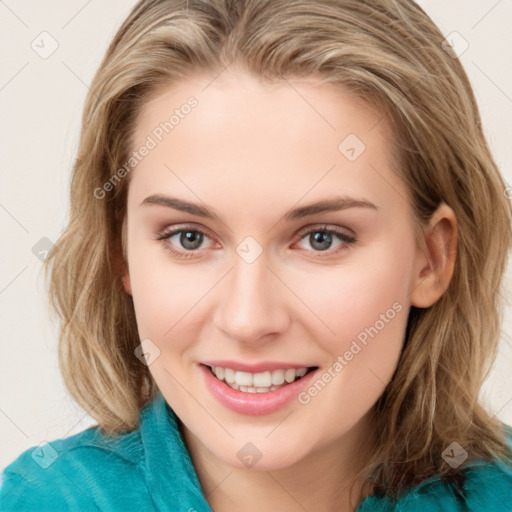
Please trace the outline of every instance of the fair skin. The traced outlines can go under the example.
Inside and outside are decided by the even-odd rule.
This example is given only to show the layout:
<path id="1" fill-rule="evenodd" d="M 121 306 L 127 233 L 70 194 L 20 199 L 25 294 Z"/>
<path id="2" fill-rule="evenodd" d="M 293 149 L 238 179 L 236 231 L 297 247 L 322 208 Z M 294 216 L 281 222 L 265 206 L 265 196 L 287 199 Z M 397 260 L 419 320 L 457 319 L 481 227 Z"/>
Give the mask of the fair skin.
<path id="1" fill-rule="evenodd" d="M 133 141 L 137 149 L 170 113 L 193 95 L 199 103 L 136 167 L 130 175 L 127 240 L 128 267 L 122 283 L 133 298 L 140 339 L 151 339 L 161 353 L 148 367 L 164 397 L 182 422 L 182 433 L 208 501 L 216 512 L 276 510 L 289 511 L 351 511 L 347 490 L 359 465 L 371 451 L 369 411 L 383 392 L 399 361 L 410 306 L 429 307 L 442 295 L 452 275 L 456 241 L 456 221 L 452 210 L 442 203 L 425 230 L 425 249 L 416 238 L 407 189 L 393 168 L 388 150 L 390 131 L 384 118 L 352 97 L 313 80 L 290 80 L 267 86 L 244 74 L 225 72 L 212 83 L 212 77 L 198 76 L 164 90 L 144 107 Z M 205 384 L 199 362 L 218 358 L 244 362 L 281 361 L 319 367 L 318 374 L 324 373 L 365 329 L 373 325 L 390 309 L 394 315 L 307 405 L 295 400 L 275 412 L 256 416 L 232 411 L 214 397 Z M 337 195 L 366 200 L 378 207 L 352 207 L 293 219 L 283 219 L 286 211 Z M 140 205 L 151 194 L 170 196 L 214 209 L 219 218 L 210 219 L 157 204 Z M 206 233 L 197 250 L 184 245 L 179 233 L 166 240 L 157 240 L 160 232 L 184 225 L 185 233 L 198 228 Z M 355 134 L 367 148 L 352 162 L 337 147 L 349 134 Z M 249 264 L 235 249 L 249 235 L 261 246 L 262 254 Z M 312 235 L 326 226 L 357 239 L 351 244 L 334 234 L 323 251 Z M 249 469 L 236 455 L 250 441 L 263 456 Z M 167 251 L 168 246 L 190 257 L 186 260 Z"/>

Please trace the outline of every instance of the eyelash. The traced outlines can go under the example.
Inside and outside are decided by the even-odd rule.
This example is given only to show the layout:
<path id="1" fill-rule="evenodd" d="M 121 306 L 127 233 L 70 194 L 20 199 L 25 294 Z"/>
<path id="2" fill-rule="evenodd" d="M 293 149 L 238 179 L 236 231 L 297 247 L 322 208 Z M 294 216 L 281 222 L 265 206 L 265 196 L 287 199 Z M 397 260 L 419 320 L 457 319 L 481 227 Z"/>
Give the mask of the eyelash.
<path id="1" fill-rule="evenodd" d="M 297 241 L 301 241 L 307 235 L 318 232 L 331 235 L 332 234 L 337 235 L 343 243 L 338 249 L 331 251 L 328 249 L 324 251 L 317 251 L 311 250 L 307 251 L 320 254 L 327 253 L 329 257 L 343 252 L 349 249 L 349 247 L 357 242 L 356 238 L 337 229 L 328 229 L 326 224 L 319 227 L 308 227 L 304 228 L 297 233 Z M 179 233 L 188 231 L 201 234 L 205 237 L 210 238 L 206 232 L 191 225 L 185 225 L 168 231 L 163 231 L 158 234 L 156 240 L 162 242 L 166 250 L 178 258 L 189 259 L 195 257 L 195 253 L 199 252 L 200 249 L 180 251 L 173 248 L 168 242 L 171 237 Z M 325 256 L 318 256 L 321 258 Z"/>

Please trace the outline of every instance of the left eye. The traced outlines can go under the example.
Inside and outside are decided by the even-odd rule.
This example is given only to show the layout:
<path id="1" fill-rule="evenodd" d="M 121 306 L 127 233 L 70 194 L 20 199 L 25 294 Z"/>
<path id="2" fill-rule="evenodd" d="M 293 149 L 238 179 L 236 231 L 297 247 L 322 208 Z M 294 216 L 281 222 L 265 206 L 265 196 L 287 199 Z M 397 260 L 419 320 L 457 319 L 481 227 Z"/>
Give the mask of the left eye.
<path id="1" fill-rule="evenodd" d="M 301 240 L 307 240 L 313 248 L 314 252 L 323 252 L 329 250 L 333 242 L 333 235 L 342 241 L 340 250 L 347 248 L 347 246 L 356 242 L 356 238 L 336 229 L 327 229 L 326 226 L 321 228 L 315 228 L 305 232 L 301 232 Z"/>

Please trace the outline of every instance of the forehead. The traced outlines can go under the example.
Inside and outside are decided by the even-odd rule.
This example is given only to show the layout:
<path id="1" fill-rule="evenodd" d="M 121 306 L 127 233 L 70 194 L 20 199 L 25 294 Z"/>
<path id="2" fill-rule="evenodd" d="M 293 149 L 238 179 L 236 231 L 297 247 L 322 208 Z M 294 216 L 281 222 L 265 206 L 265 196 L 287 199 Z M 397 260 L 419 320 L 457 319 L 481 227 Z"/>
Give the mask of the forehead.
<path id="1" fill-rule="evenodd" d="M 269 84 L 246 74 L 224 72 L 219 76 L 199 75 L 160 90 L 144 106 L 139 117 L 132 145 L 135 151 L 151 139 L 153 147 L 131 173 L 131 193 L 141 200 L 150 193 L 174 191 L 177 187 L 188 196 L 193 192 L 207 196 L 210 190 L 237 191 L 242 205 L 248 205 L 247 198 L 258 194 L 277 204 L 286 196 L 294 203 L 306 194 L 313 200 L 336 188 L 341 193 L 372 194 L 375 200 L 379 193 L 404 197 L 403 185 L 398 178 L 391 154 L 392 132 L 384 114 L 341 87 L 323 83 L 316 79 L 284 80 Z"/>
<path id="2" fill-rule="evenodd" d="M 239 71 L 225 71 L 218 76 L 199 74 L 185 80 L 154 91 L 142 107 L 137 124 L 136 140 L 141 138 L 163 121 L 168 120 L 174 112 L 182 119 L 191 113 L 192 119 L 199 118 L 200 124 L 206 127 L 225 128 L 224 135 L 232 128 L 266 128 L 265 133 L 272 134 L 284 125 L 289 129 L 284 133 L 280 133 L 281 137 L 297 135 L 307 122 L 310 127 L 309 138 L 314 139 L 314 131 L 321 137 L 327 128 L 341 136 L 347 127 L 358 132 L 363 139 L 366 131 L 373 130 L 375 135 L 389 135 L 386 117 L 381 111 L 344 86 L 326 83 L 315 77 L 300 78 L 269 82 Z M 193 98 L 197 103 L 190 113 L 186 105 Z"/>

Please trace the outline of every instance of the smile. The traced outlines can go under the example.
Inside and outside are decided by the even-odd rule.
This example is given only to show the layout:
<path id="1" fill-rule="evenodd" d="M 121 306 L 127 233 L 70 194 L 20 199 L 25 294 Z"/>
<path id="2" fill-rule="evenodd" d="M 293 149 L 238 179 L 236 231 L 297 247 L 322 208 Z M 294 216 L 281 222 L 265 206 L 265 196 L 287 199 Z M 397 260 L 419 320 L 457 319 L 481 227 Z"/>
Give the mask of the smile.
<path id="1" fill-rule="evenodd" d="M 258 416 L 274 413 L 297 400 L 299 395 L 313 380 L 319 367 L 276 368 L 271 370 L 260 371 L 255 373 L 223 366 L 199 364 L 199 369 L 203 375 L 205 385 L 211 395 L 220 405 L 240 414 Z"/>
<path id="2" fill-rule="evenodd" d="M 229 368 L 215 366 L 210 368 L 211 372 L 221 381 L 225 382 L 231 388 L 242 392 L 253 393 L 265 393 L 276 390 L 301 378 L 309 372 L 315 369 L 306 367 L 295 369 L 279 369 L 256 373 L 252 373 L 243 371 L 239 371 Z"/>

